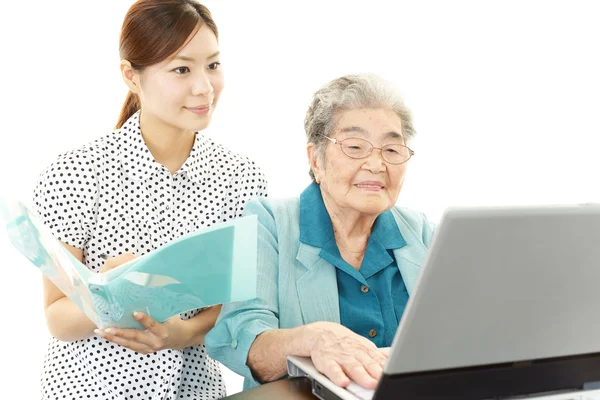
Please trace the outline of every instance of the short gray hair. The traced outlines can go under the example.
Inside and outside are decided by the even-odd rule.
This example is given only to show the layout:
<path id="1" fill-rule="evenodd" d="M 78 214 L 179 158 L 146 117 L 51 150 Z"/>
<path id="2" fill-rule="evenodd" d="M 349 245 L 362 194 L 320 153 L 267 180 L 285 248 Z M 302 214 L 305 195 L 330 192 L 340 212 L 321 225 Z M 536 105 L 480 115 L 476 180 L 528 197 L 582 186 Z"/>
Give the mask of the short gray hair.
<path id="1" fill-rule="evenodd" d="M 323 135 L 329 136 L 336 126 L 338 119 L 339 111 L 369 108 L 379 108 L 391 110 L 397 114 L 402 122 L 402 135 L 405 142 L 413 138 L 415 134 L 410 110 L 405 106 L 402 98 L 397 90 L 391 84 L 375 74 L 358 74 L 344 76 L 331 81 L 322 87 L 314 94 L 312 102 L 308 109 L 304 123 L 308 143 L 314 143 L 317 156 L 322 159 L 326 145 L 328 141 Z M 315 179 L 312 168 L 309 173 L 314 182 Z"/>

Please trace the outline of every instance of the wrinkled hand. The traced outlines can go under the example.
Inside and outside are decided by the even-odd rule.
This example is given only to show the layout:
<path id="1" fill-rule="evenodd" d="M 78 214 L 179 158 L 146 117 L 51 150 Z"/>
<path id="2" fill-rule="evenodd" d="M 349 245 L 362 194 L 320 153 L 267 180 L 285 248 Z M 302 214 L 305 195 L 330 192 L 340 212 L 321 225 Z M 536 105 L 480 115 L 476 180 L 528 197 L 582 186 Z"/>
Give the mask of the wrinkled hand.
<path id="1" fill-rule="evenodd" d="M 339 386 L 346 387 L 352 380 L 361 386 L 370 389 L 375 389 L 382 374 L 384 365 L 387 360 L 387 354 L 380 350 L 369 340 L 353 332 L 349 329 L 339 324 L 330 322 L 316 322 L 306 326 L 310 333 L 309 335 L 314 341 L 311 346 L 310 355 L 316 368 Z"/>
<path id="2" fill-rule="evenodd" d="M 171 349 L 180 350 L 188 346 L 189 336 L 186 327 L 186 321 L 181 320 L 179 316 L 171 318 L 162 323 L 159 323 L 144 313 L 138 312 L 133 315 L 147 330 L 109 328 L 105 330 L 96 329 L 94 332 L 98 335 L 112 342 L 120 345 L 142 354 L 147 354 L 166 349 Z"/>

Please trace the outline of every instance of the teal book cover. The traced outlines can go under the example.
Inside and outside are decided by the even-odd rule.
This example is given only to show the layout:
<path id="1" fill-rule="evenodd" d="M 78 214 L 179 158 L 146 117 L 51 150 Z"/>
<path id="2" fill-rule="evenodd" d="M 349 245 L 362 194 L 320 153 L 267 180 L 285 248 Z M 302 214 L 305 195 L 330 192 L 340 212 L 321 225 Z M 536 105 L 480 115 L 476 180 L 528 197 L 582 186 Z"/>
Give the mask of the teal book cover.
<path id="1" fill-rule="evenodd" d="M 256 297 L 257 239 L 257 217 L 253 215 L 234 219 L 189 233 L 174 240 L 151 252 L 104 273 L 97 273 L 90 270 L 72 255 L 51 233 L 34 214 L 21 201 L 0 201 L 0 211 L 10 243 L 59 288 L 100 328 L 114 327 L 121 328 L 143 328 L 133 317 L 133 311 L 142 311 L 160 322 L 187 311 L 219 304 L 248 300 Z"/>

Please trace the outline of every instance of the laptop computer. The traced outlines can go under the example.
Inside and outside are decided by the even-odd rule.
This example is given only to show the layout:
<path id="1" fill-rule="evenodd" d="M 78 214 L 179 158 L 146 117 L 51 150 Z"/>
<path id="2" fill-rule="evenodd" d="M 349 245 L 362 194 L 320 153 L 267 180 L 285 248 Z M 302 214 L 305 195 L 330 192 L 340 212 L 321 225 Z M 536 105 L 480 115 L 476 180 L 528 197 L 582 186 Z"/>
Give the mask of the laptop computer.
<path id="1" fill-rule="evenodd" d="M 312 380 L 313 394 L 322 399 L 456 399 L 475 399 L 533 398 L 548 400 L 600 400 L 600 261 L 600 205 L 571 205 L 566 206 L 453 208 L 446 210 L 435 233 L 420 274 L 397 330 L 381 380 L 374 391 L 364 391 L 354 383 L 346 389 L 339 388 L 314 368 L 310 359 L 292 356 L 288 357 L 289 376 L 307 376 Z"/>

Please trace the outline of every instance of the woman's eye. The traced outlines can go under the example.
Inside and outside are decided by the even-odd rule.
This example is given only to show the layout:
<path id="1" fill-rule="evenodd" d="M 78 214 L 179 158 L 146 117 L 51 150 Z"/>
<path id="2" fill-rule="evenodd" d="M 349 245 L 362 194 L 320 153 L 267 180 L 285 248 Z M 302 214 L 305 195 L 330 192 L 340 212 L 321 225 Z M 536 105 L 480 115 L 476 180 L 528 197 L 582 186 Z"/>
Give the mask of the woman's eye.
<path id="1" fill-rule="evenodd" d="M 172 70 L 178 74 L 184 74 L 190 72 L 189 68 L 187 67 L 179 67 Z"/>
<path id="2" fill-rule="evenodd" d="M 220 62 L 216 62 L 209 64 L 208 68 L 211 70 L 214 70 L 218 69 L 221 64 Z"/>

